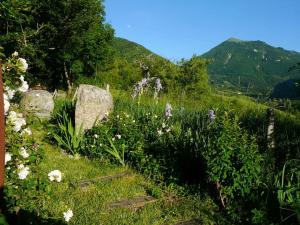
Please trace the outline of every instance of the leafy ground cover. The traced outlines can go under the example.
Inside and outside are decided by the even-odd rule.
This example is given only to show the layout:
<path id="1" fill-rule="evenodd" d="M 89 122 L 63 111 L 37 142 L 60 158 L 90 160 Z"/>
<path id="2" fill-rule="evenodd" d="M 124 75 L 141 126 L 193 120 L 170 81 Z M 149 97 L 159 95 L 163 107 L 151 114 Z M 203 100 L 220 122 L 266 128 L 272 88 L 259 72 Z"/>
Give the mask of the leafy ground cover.
<path id="1" fill-rule="evenodd" d="M 207 224 L 212 224 L 215 219 L 215 213 L 216 207 L 209 198 L 202 198 L 200 202 L 199 196 L 182 196 L 175 190 L 158 187 L 138 173 L 127 167 L 122 167 L 111 164 L 107 162 L 92 161 L 84 157 L 76 158 L 61 151 L 62 150 L 43 141 L 43 146 L 45 153 L 45 157 L 41 167 L 42 173 L 56 169 L 62 171 L 62 178 L 61 182 L 52 182 L 47 188 L 47 193 L 39 209 L 35 209 L 39 216 L 35 221 L 27 217 L 25 213 L 19 218 L 20 224 L 26 224 L 30 221 L 37 224 L 64 224 L 63 214 L 68 208 L 72 209 L 74 215 L 69 222 L 69 224 L 144 224 L 175 224 L 176 222 L 195 218 L 199 219 Z M 117 208 L 111 209 L 108 207 L 109 203 L 125 199 L 131 199 L 138 196 L 143 196 L 153 194 L 157 198 L 157 202 L 149 204 L 142 208 L 137 210 L 125 208 Z M 116 179 L 97 182 L 83 188 L 79 186 L 80 181 L 103 176 L 118 174 L 128 170 L 131 172 L 130 176 Z M 33 132 L 36 138 L 40 140 L 44 137 L 44 132 L 42 127 L 38 126 Z"/>

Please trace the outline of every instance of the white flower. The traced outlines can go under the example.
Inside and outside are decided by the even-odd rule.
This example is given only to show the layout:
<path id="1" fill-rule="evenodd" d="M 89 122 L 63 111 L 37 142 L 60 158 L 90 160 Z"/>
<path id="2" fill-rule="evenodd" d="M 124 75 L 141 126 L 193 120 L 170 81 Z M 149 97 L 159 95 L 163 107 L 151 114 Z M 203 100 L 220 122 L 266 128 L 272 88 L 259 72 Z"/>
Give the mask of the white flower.
<path id="1" fill-rule="evenodd" d="M 18 173 L 19 179 L 23 179 L 22 180 L 24 179 L 28 176 L 29 172 L 29 167 L 26 166 L 26 167 L 22 164 L 21 163 L 18 167 Z"/>
<path id="2" fill-rule="evenodd" d="M 8 162 L 12 159 L 12 155 L 8 152 L 6 152 L 5 155 L 5 166 L 7 163 Z"/>
<path id="3" fill-rule="evenodd" d="M 14 96 L 16 91 L 9 88 L 10 87 L 5 87 L 5 90 L 7 94 L 9 100 L 11 100 Z"/>
<path id="4" fill-rule="evenodd" d="M 15 51 L 12 55 L 12 56 L 17 57 L 19 55 L 17 51 Z"/>
<path id="5" fill-rule="evenodd" d="M 98 138 L 98 135 L 96 134 L 94 134 L 94 138 Z"/>
<path id="6" fill-rule="evenodd" d="M 113 136 L 112 141 L 115 141 L 115 138 Z"/>
<path id="7" fill-rule="evenodd" d="M 32 134 L 32 132 L 30 128 L 25 128 L 27 129 L 24 129 L 21 133 L 22 136 L 27 135 L 31 136 Z"/>
<path id="8" fill-rule="evenodd" d="M 28 158 L 29 156 L 28 152 L 27 151 L 24 147 L 21 147 L 19 151 L 19 154 L 24 158 Z"/>
<path id="9" fill-rule="evenodd" d="M 162 126 L 163 129 L 164 127 L 165 129 L 166 125 L 163 121 Z"/>
<path id="10" fill-rule="evenodd" d="M 18 88 L 18 91 L 22 92 L 26 92 L 29 88 L 29 86 L 27 82 L 27 81 L 24 80 L 24 76 L 20 76 L 20 78 L 19 78 L 21 81 L 22 82 L 21 87 Z"/>
<path id="11" fill-rule="evenodd" d="M 8 121 L 14 126 L 13 130 L 16 132 L 19 132 L 20 131 L 22 126 L 26 125 L 26 121 L 22 116 L 22 114 L 17 114 L 16 112 L 12 111 L 11 111 L 8 116 Z"/>
<path id="12" fill-rule="evenodd" d="M 157 132 L 159 137 L 160 136 L 163 134 L 162 130 L 158 130 Z"/>
<path id="13" fill-rule="evenodd" d="M 63 215 L 66 222 L 70 222 L 69 221 L 73 216 L 73 211 L 70 209 L 67 210 L 69 211 L 64 212 Z"/>
<path id="14" fill-rule="evenodd" d="M 121 135 L 119 134 L 118 134 L 114 136 L 118 139 L 121 139 Z"/>
<path id="15" fill-rule="evenodd" d="M 168 134 L 171 130 L 171 128 L 167 128 L 166 131 Z"/>
<path id="16" fill-rule="evenodd" d="M 18 67 L 20 71 L 25 73 L 27 71 L 28 67 L 27 61 L 23 58 L 19 58 L 17 62 L 18 63 Z"/>
<path id="17" fill-rule="evenodd" d="M 62 178 L 62 173 L 58 170 L 54 170 L 49 173 L 48 174 L 49 180 L 51 181 L 55 181 L 60 182 Z"/>
<path id="18" fill-rule="evenodd" d="M 10 104 L 8 96 L 4 93 L 3 95 L 4 101 L 4 114 L 6 115 L 9 110 Z"/>
<path id="19" fill-rule="evenodd" d="M 171 117 L 172 116 L 172 112 L 170 111 L 172 111 L 172 107 L 170 103 L 167 103 L 165 109 L 165 115 L 167 118 L 167 119 Z"/>
<path id="20" fill-rule="evenodd" d="M 132 120 L 133 123 L 135 123 L 135 120 Z"/>

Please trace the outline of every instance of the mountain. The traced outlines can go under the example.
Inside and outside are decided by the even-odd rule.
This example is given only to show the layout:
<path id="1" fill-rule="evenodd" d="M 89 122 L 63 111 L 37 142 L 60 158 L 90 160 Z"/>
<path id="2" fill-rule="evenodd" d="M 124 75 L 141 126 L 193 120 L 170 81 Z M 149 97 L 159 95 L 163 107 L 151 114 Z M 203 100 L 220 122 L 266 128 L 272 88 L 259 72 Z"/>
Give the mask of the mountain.
<path id="1" fill-rule="evenodd" d="M 113 41 L 113 47 L 115 51 L 117 56 L 121 58 L 125 59 L 130 62 L 132 62 L 142 57 L 148 56 L 151 55 L 161 58 L 163 58 L 154 53 L 149 50 L 141 45 L 123 38 L 115 37 Z"/>
<path id="2" fill-rule="evenodd" d="M 211 77 L 211 81 L 218 87 L 220 88 L 243 92 L 250 95 L 270 94 L 276 85 L 287 80 L 300 78 L 299 72 L 293 71 L 289 71 L 289 68 L 300 62 L 300 53 L 293 51 L 289 51 L 282 48 L 278 48 L 271 46 L 264 42 L 260 41 L 243 41 L 232 37 L 201 56 L 211 61 L 208 67 L 208 70 Z"/>

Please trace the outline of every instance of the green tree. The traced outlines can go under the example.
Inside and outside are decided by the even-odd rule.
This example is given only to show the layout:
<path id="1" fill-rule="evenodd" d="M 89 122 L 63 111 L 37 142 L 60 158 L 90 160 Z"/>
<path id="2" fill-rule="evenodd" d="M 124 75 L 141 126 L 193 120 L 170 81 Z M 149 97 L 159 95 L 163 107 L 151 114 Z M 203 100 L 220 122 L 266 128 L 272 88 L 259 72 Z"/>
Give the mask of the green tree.
<path id="1" fill-rule="evenodd" d="M 103 69 L 112 62 L 113 56 L 113 52 L 111 46 L 111 42 L 114 34 L 113 30 L 109 25 L 104 23 L 104 7 L 101 0 L 6 0 L 0 2 L 0 41 L 7 54 L 11 53 L 15 50 L 19 51 L 21 55 L 29 59 L 31 67 L 29 71 L 37 81 L 34 82 L 41 82 L 51 86 L 66 85 L 70 88 L 75 80 L 80 76 L 93 76 L 97 68 Z"/>
<path id="2" fill-rule="evenodd" d="M 194 55 L 190 60 L 182 60 L 179 62 L 181 74 L 179 78 L 179 81 L 183 87 L 187 90 L 188 93 L 193 93 L 200 94 L 207 93 L 209 90 L 209 80 L 207 72 L 207 69 L 208 61 L 199 57 Z"/>

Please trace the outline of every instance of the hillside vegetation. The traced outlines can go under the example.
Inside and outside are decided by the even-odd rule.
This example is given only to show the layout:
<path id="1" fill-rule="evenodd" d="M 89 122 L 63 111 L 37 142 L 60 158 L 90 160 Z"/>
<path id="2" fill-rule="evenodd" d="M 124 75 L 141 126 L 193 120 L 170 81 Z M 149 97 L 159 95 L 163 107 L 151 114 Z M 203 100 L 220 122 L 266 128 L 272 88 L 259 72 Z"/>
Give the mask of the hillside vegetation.
<path id="1" fill-rule="evenodd" d="M 228 39 L 228 40 L 215 47 L 201 56 L 208 59 L 211 61 L 210 62 L 208 69 L 212 81 L 215 85 L 224 89 L 230 89 L 248 94 L 259 95 L 271 94 L 272 91 L 276 84 L 289 79 L 300 77 L 300 75 L 294 71 L 289 71 L 290 68 L 300 61 L 300 53 L 293 51 L 289 51 L 282 48 L 276 48 L 261 41 L 244 41 L 236 39 Z"/>

